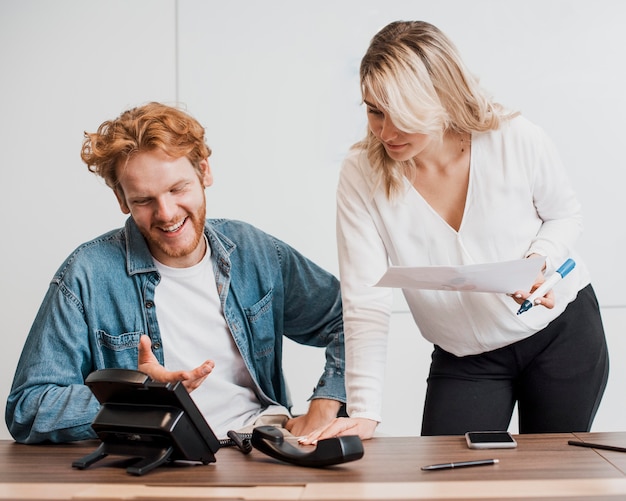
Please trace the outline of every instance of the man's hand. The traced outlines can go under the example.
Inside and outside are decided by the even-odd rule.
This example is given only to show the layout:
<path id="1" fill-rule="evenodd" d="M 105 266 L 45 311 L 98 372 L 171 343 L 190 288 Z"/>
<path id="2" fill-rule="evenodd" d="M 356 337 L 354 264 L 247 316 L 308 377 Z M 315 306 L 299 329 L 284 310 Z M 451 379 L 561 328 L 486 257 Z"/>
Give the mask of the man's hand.
<path id="1" fill-rule="evenodd" d="M 291 433 L 296 436 L 302 436 L 313 432 L 318 429 L 325 427 L 336 417 L 342 403 L 336 400 L 319 398 L 311 400 L 308 411 L 306 414 L 288 420 L 284 427 Z"/>
<path id="2" fill-rule="evenodd" d="M 336 418 L 327 426 L 319 429 L 300 440 L 300 443 L 304 445 L 316 444 L 320 440 L 342 436 L 357 435 L 362 439 L 371 439 L 379 422 L 370 419 L 362 418 Z"/>
<path id="3" fill-rule="evenodd" d="M 210 374 L 214 367 L 213 361 L 209 360 L 205 361 L 201 366 L 189 371 L 167 371 L 157 360 L 151 349 L 151 339 L 146 335 L 140 336 L 138 359 L 138 370 L 146 374 L 156 381 L 175 383 L 181 380 L 186 389 L 190 392 L 197 388 L 206 378 Z"/>

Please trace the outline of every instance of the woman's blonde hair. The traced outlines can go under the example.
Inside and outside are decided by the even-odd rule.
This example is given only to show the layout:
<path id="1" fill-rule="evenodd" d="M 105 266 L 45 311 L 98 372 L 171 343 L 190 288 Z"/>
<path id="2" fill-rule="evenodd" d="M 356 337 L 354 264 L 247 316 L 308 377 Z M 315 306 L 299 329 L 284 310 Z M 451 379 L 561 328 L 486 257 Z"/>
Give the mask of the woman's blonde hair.
<path id="1" fill-rule="evenodd" d="M 492 101 L 480 87 L 478 81 L 467 69 L 453 43 L 435 26 L 423 21 L 397 21 L 389 24 L 374 36 L 360 65 L 360 82 L 363 97 L 368 96 L 391 120 L 395 127 L 405 132 L 426 134 L 441 140 L 445 132 L 469 133 L 497 129 L 504 118 L 509 116 L 500 105 Z M 355 146 L 366 149 L 369 160 L 379 177 L 389 198 L 398 193 L 402 185 L 403 176 L 412 177 L 415 173 L 414 161 L 396 162 L 387 155 L 382 143 L 368 130 L 367 136 Z"/>
<path id="2" fill-rule="evenodd" d="M 90 171 L 102 177 L 108 186 L 115 190 L 119 190 L 118 167 L 123 167 L 133 154 L 159 149 L 174 158 L 187 157 L 200 177 L 203 173 L 199 163 L 210 156 L 211 151 L 205 142 L 204 129 L 198 121 L 179 109 L 159 103 L 153 102 L 143 106 L 134 108 L 124 112 L 116 119 L 107 121 L 101 124 L 96 133 L 86 133 L 81 152 L 81 157 Z"/>

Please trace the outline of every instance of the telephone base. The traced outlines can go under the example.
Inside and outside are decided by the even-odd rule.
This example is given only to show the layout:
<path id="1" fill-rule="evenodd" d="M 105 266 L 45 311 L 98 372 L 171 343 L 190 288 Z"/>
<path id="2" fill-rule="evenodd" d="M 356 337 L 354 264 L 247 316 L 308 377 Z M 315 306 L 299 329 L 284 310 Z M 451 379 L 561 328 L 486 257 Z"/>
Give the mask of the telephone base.
<path id="1" fill-rule="evenodd" d="M 138 445 L 131 450 L 126 447 L 121 447 L 117 444 L 103 443 L 102 442 L 97 449 L 72 463 L 72 467 L 83 470 L 89 467 L 100 460 L 109 455 L 119 455 L 133 458 L 137 458 L 137 461 L 126 469 L 127 473 L 138 476 L 145 474 L 164 463 L 169 459 L 175 449 L 171 446 L 167 447 Z"/>

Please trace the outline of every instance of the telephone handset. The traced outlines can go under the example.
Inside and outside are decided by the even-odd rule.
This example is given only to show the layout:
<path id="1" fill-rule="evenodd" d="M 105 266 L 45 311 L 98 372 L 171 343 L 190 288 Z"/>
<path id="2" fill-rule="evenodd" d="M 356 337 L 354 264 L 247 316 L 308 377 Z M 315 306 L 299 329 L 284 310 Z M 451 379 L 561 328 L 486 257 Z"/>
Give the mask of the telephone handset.
<path id="1" fill-rule="evenodd" d="M 360 459 L 364 453 L 362 442 L 358 436 L 345 436 L 319 440 L 314 450 L 310 450 L 306 447 L 297 447 L 286 441 L 282 432 L 274 426 L 260 426 L 253 429 L 251 440 L 252 445 L 257 449 L 273 458 L 300 466 L 313 467 L 321 467 L 344 463 Z"/>

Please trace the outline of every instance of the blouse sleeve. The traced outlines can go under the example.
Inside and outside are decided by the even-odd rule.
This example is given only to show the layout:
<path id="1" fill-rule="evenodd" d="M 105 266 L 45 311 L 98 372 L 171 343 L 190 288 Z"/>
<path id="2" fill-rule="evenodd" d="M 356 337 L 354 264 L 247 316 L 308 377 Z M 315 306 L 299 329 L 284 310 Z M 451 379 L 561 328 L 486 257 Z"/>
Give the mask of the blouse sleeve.
<path id="1" fill-rule="evenodd" d="M 386 271 L 388 264 L 387 252 L 380 234 L 382 227 L 377 224 L 376 209 L 373 197 L 373 184 L 369 167 L 363 155 L 355 151 L 345 160 L 340 176 L 337 193 L 337 233 L 339 266 L 342 295 L 346 352 L 346 386 L 348 405 L 348 414 L 352 417 L 358 417 L 381 421 L 382 399 L 387 348 L 387 337 L 393 297 L 391 289 L 372 287 Z"/>
<path id="2" fill-rule="evenodd" d="M 535 131 L 529 135 L 535 146 L 531 149 L 534 151 L 533 167 L 530 173 L 534 205 L 541 220 L 542 224 L 536 236 L 530 244 L 528 254 L 536 253 L 547 257 L 547 273 L 551 272 L 570 256 L 576 241 L 580 237 L 583 227 L 581 207 L 559 155 L 553 143 L 541 128 L 528 124 Z"/>

